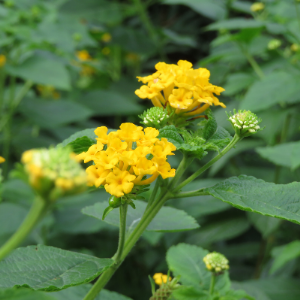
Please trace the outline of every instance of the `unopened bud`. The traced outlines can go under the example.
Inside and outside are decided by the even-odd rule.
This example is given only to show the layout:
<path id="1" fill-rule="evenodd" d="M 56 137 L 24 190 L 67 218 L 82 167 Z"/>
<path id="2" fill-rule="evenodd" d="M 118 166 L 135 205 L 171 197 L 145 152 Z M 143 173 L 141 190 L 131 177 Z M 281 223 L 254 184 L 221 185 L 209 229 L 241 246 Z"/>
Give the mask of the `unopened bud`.
<path id="1" fill-rule="evenodd" d="M 142 120 L 141 123 L 147 126 L 148 127 L 153 127 L 158 129 L 164 127 L 166 124 L 169 118 L 167 111 L 160 107 L 152 107 L 139 116 Z"/>
<path id="2" fill-rule="evenodd" d="M 219 273 L 229 269 L 229 262 L 224 255 L 221 254 L 216 252 L 212 252 L 212 253 L 207 254 L 203 259 L 207 269 L 212 272 L 217 273 Z"/>

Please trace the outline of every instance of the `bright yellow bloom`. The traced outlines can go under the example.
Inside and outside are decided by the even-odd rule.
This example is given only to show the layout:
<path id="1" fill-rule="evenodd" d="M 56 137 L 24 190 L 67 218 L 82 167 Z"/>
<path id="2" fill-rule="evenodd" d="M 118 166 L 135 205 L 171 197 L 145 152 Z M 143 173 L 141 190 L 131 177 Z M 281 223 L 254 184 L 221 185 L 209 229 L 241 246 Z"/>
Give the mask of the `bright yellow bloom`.
<path id="1" fill-rule="evenodd" d="M 84 190 L 88 182 L 88 177 L 86 173 L 78 162 L 75 154 L 68 148 L 61 148 L 48 149 L 36 149 L 25 151 L 22 156 L 21 160 L 24 165 L 24 168 L 27 174 L 30 185 L 38 192 L 52 200 L 54 200 L 58 197 L 68 194 L 72 194 L 80 192 Z"/>
<path id="2" fill-rule="evenodd" d="M 175 169 L 171 169 L 170 165 L 167 161 L 167 155 L 173 155 L 172 152 L 176 150 L 175 146 L 164 138 L 158 140 L 159 131 L 154 128 L 149 127 L 144 129 L 131 123 L 123 123 L 117 131 L 108 133 L 107 127 L 103 126 L 98 128 L 94 131 L 97 136 L 97 144 L 91 146 L 88 151 L 80 154 L 76 157 L 86 162 L 93 161 L 94 165 L 88 167 L 86 171 L 88 174 L 91 184 L 97 187 L 103 184 L 107 192 L 116 197 L 121 197 L 131 192 L 135 185 L 143 185 L 150 184 L 160 175 L 164 178 L 175 177 Z"/>
<path id="3" fill-rule="evenodd" d="M 153 275 L 153 278 L 154 280 L 157 285 L 161 285 L 163 283 L 167 283 L 168 277 L 169 276 L 162 273 L 157 273 Z M 173 278 L 169 277 L 169 281 L 173 280 L 171 279 Z"/>
<path id="4" fill-rule="evenodd" d="M 265 6 L 262 2 L 257 2 L 252 4 L 250 9 L 251 9 L 252 12 L 255 12 L 263 10 Z"/>
<path id="5" fill-rule="evenodd" d="M 5 162 L 5 158 L 4 158 L 0 156 L 0 164 Z"/>
<path id="6" fill-rule="evenodd" d="M 77 58 L 81 61 L 88 61 L 92 60 L 92 58 L 87 50 L 80 50 L 82 51 L 77 51 L 76 54 Z"/>
<path id="7" fill-rule="evenodd" d="M 110 41 L 111 41 L 112 38 L 110 34 L 108 33 L 104 33 L 101 38 L 102 41 L 106 43 Z"/>
<path id="8" fill-rule="evenodd" d="M 0 54 L 0 68 L 4 66 L 6 62 L 6 56 L 2 54 Z"/>
<path id="9" fill-rule="evenodd" d="M 153 74 L 145 77 L 137 77 L 139 81 L 145 83 L 134 93 L 139 97 L 143 99 L 147 98 L 151 100 L 154 106 L 175 110 L 176 114 L 181 114 L 187 117 L 202 114 L 210 105 L 219 105 L 223 107 L 227 107 L 214 95 L 219 95 L 225 89 L 212 85 L 209 81 L 210 73 L 206 68 L 193 69 L 191 63 L 187 61 L 181 60 L 176 64 L 167 64 L 163 62 L 157 63 L 155 67 L 157 71 Z"/>

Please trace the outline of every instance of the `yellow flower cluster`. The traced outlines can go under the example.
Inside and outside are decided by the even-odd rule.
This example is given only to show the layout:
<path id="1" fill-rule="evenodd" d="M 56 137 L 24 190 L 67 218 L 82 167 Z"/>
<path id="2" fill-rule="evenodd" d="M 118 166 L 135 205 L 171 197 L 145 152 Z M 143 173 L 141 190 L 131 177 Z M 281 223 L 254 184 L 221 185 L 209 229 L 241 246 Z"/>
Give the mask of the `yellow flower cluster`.
<path id="1" fill-rule="evenodd" d="M 136 77 L 146 85 L 141 86 L 141 88 L 135 91 L 136 95 L 143 99 L 147 98 L 151 100 L 154 106 L 165 107 L 172 106 L 177 114 L 183 114 L 185 117 L 199 115 L 212 105 L 219 105 L 223 107 L 227 107 L 213 94 L 220 95 L 224 88 L 212 85 L 209 81 L 210 73 L 206 68 L 193 69 L 191 62 L 180 60 L 177 65 L 160 62 L 155 65 L 157 72 L 151 75 L 144 77 Z"/>
<path id="2" fill-rule="evenodd" d="M 161 273 L 155 273 L 153 276 L 153 278 L 156 284 L 158 285 L 162 285 L 162 283 L 167 283 L 168 277 L 168 275 Z M 171 279 L 173 278 L 169 277 L 169 281 L 173 280 Z"/>
<path id="3" fill-rule="evenodd" d="M 5 162 L 5 158 L 4 158 L 0 156 L 0 164 Z"/>
<path id="4" fill-rule="evenodd" d="M 76 51 L 76 55 L 79 61 L 80 61 L 83 63 L 88 62 L 92 62 L 93 60 L 93 59 L 87 50 Z M 95 69 L 92 66 L 83 64 L 82 66 L 81 64 L 81 75 L 85 76 L 89 76 L 94 74 L 95 73 Z"/>
<path id="5" fill-rule="evenodd" d="M 85 163 L 92 161 L 95 163 L 86 169 L 92 183 L 97 187 L 103 185 L 108 193 L 117 197 L 130 193 L 135 185 L 143 185 L 150 184 L 160 175 L 164 178 L 175 177 L 175 169 L 171 169 L 171 167 L 167 160 L 167 155 L 173 155 L 172 151 L 176 150 L 175 146 L 164 138 L 158 140 L 159 131 L 154 128 L 149 127 L 144 129 L 131 123 L 124 123 L 120 126 L 120 130 L 108 133 L 108 130 L 106 126 L 98 127 L 95 131 L 97 144 L 91 146 L 88 151 L 78 155 L 78 159 L 83 159 Z M 145 175 L 151 175 L 149 178 L 145 179 Z"/>
<path id="6" fill-rule="evenodd" d="M 34 149 L 26 151 L 23 154 L 21 160 L 24 165 L 25 170 L 28 175 L 30 185 L 39 192 L 47 194 L 56 189 L 57 193 L 60 196 L 67 192 L 79 192 L 84 190 L 88 182 L 88 178 L 86 173 L 79 163 L 74 152 L 73 154 L 69 148 L 53 148 L 51 149 Z"/>

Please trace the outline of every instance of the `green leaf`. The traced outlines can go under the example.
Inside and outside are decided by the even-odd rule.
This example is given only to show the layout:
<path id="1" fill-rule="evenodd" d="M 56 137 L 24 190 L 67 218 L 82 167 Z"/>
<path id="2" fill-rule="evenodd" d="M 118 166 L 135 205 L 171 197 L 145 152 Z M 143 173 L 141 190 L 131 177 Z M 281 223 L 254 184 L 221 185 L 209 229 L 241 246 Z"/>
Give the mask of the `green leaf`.
<path id="1" fill-rule="evenodd" d="M 189 235 L 189 237 L 185 240 L 190 243 L 205 247 L 209 246 L 211 243 L 223 240 L 231 239 L 238 236 L 247 231 L 250 227 L 250 223 L 246 218 L 242 217 L 235 217 L 237 218 L 232 218 L 213 222 L 205 225 L 198 231 L 193 234 Z"/>
<path id="2" fill-rule="evenodd" d="M 56 292 L 52 292 L 50 296 L 53 296 L 55 300 L 82 300 L 86 295 L 92 287 L 92 285 L 90 284 L 85 284 L 79 286 L 71 287 L 67 289 Z M 120 294 L 103 289 L 96 297 L 94 300 L 131 300 L 131 298 L 129 298 Z"/>
<path id="3" fill-rule="evenodd" d="M 282 71 L 276 71 L 267 75 L 261 80 L 254 83 L 250 88 L 241 104 L 240 109 L 246 109 L 255 112 L 261 111 L 281 102 L 286 102 L 288 103 L 290 99 L 299 94 L 300 90 L 299 81 L 300 76 Z"/>
<path id="4" fill-rule="evenodd" d="M 49 59 L 49 57 L 35 54 L 29 58 L 20 65 L 16 66 L 7 66 L 7 70 L 9 74 L 15 76 L 20 77 L 26 80 L 30 80 L 38 84 L 46 85 L 50 85 L 56 88 L 64 90 L 71 90 L 70 76 L 65 66 L 58 60 Z"/>
<path id="5" fill-rule="evenodd" d="M 257 148 L 256 151 L 257 152 L 264 158 L 277 165 L 285 167 L 291 168 L 293 171 L 299 167 L 300 167 L 300 142 L 290 142 L 269 147 L 265 147 Z"/>
<path id="6" fill-rule="evenodd" d="M 164 4 L 175 5 L 185 5 L 189 7 L 195 11 L 205 16 L 215 20 L 216 19 L 223 19 L 226 15 L 226 10 L 225 3 L 221 0 L 164 0 L 163 2 Z"/>
<path id="7" fill-rule="evenodd" d="M 263 27 L 265 26 L 264 22 L 258 21 L 253 19 L 237 18 L 230 18 L 232 19 L 224 20 L 220 21 L 212 24 L 206 27 L 209 30 L 216 30 L 223 29 L 234 30 L 238 30 L 246 28 L 258 28 Z"/>
<path id="8" fill-rule="evenodd" d="M 256 287 L 254 288 L 251 284 L 251 282 L 247 282 L 243 281 L 245 282 L 232 282 L 232 285 L 234 289 L 240 290 L 240 289 L 244 290 L 251 296 L 255 299 L 258 300 L 271 300 L 263 291 Z"/>
<path id="9" fill-rule="evenodd" d="M 206 268 L 203 259 L 209 252 L 199 247 L 193 245 L 183 244 L 178 244 L 180 245 L 173 246 L 168 250 L 166 258 L 169 268 L 176 276 L 180 276 L 180 282 L 184 285 L 191 285 L 195 287 L 200 287 L 207 290 L 210 284 L 211 274 Z"/>
<path id="10" fill-rule="evenodd" d="M 16 288 L 10 288 L 6 289 L 0 289 L 0 300 L 57 300 L 53 296 L 43 292 L 35 291 L 25 288 L 18 289 Z"/>
<path id="11" fill-rule="evenodd" d="M 25 101 L 22 101 L 18 109 L 22 114 L 37 125 L 43 128 L 55 128 L 68 123 L 77 122 L 85 120 L 90 117 L 92 113 L 90 109 L 87 108 L 81 104 L 71 101 L 63 100 L 61 99 L 57 101 L 48 101 L 44 99 L 36 98 L 26 98 Z"/>
<path id="12" fill-rule="evenodd" d="M 275 231 L 277 230 L 281 223 L 281 220 L 272 217 L 262 216 L 263 215 L 248 212 L 248 214 L 247 214 L 249 219 L 254 226 L 262 235 L 265 239 L 267 237 Z"/>
<path id="13" fill-rule="evenodd" d="M 158 137 L 161 138 L 167 138 L 169 142 L 173 143 L 176 147 L 176 148 L 180 148 L 180 146 L 184 143 L 183 139 L 174 125 L 170 125 L 162 128 L 159 132 L 160 132 Z"/>
<path id="14" fill-rule="evenodd" d="M 217 129 L 218 126 L 215 118 L 213 114 L 210 109 L 206 111 L 206 115 L 208 116 L 208 120 L 205 120 L 206 122 L 205 126 L 204 124 L 203 134 L 203 138 L 206 140 L 210 139 L 215 133 Z"/>
<path id="15" fill-rule="evenodd" d="M 112 116 L 121 115 L 133 115 L 140 114 L 144 108 L 140 105 L 134 102 L 120 94 L 113 91 L 95 90 L 90 92 L 84 96 L 84 104 L 92 110 L 93 115 L 105 116 L 114 115 Z"/>
<path id="16" fill-rule="evenodd" d="M 88 150 L 95 142 L 91 139 L 86 136 L 82 136 L 84 137 L 78 138 L 72 142 L 67 145 L 70 145 L 72 148 L 74 153 L 79 154 L 83 152 L 89 151 Z"/>
<path id="17" fill-rule="evenodd" d="M 231 74 L 227 77 L 227 81 L 224 87 L 225 91 L 224 90 L 223 95 L 228 96 L 233 96 L 247 88 L 254 82 L 255 78 L 252 74 L 244 73 L 233 73 L 235 74 Z"/>
<path id="18" fill-rule="evenodd" d="M 94 144 L 95 142 L 96 144 L 96 134 L 94 133 L 95 129 L 96 128 L 88 128 L 90 129 L 85 129 L 77 132 L 73 134 L 68 138 L 63 141 L 60 145 L 64 147 L 71 143 L 75 141 L 79 138 L 86 137 L 90 139 L 91 140 L 95 140 Z"/>
<path id="19" fill-rule="evenodd" d="M 274 257 L 274 261 L 270 270 L 270 273 L 273 274 L 287 263 L 292 260 L 300 256 L 300 241 L 297 240 L 290 243 L 289 244 L 274 248 L 272 251 L 272 256 Z"/>
<path id="20" fill-rule="evenodd" d="M 172 297 L 173 297 L 177 300 L 207 300 L 210 298 L 209 293 L 196 288 L 192 286 L 181 286 L 172 292 Z"/>
<path id="21" fill-rule="evenodd" d="M 263 215 L 275 217 L 293 222 L 300 225 L 299 196 L 300 183 L 296 182 L 288 184 L 277 184 L 265 182 L 262 180 L 249 176 L 242 175 L 238 177 L 232 177 L 212 187 L 203 190 L 216 198 L 217 198 L 239 209 L 259 213 Z"/>
<path id="22" fill-rule="evenodd" d="M 162 208 L 148 226 L 146 230 L 148 231 L 171 232 L 190 230 L 194 229 L 199 227 L 199 226 L 194 218 L 190 216 L 184 211 L 169 207 L 162 207 Z M 132 230 L 136 226 L 140 220 L 148 204 L 142 201 L 135 200 L 136 209 L 128 207 L 126 226 L 128 230 Z M 85 214 L 96 218 L 102 220 L 103 213 L 107 206 L 106 202 L 101 203 L 96 203 L 95 205 L 86 207 L 81 212 Z M 106 216 L 106 219 L 103 221 L 115 226 L 119 226 L 119 209 L 115 209 Z"/>
<path id="23" fill-rule="evenodd" d="M 236 300 L 245 299 L 254 300 L 256 299 L 248 295 L 245 291 L 241 290 L 228 290 L 226 294 L 220 297 L 219 300 Z"/>
<path id="24" fill-rule="evenodd" d="M 35 290 L 55 291 L 82 284 L 90 281 L 97 277 L 111 265 L 113 264 L 113 260 L 104 258 L 98 258 L 91 256 L 42 245 L 32 246 L 24 248 L 19 248 L 15 250 L 6 258 L 0 262 L 0 287 L 4 288 L 13 287 L 29 287 Z"/>

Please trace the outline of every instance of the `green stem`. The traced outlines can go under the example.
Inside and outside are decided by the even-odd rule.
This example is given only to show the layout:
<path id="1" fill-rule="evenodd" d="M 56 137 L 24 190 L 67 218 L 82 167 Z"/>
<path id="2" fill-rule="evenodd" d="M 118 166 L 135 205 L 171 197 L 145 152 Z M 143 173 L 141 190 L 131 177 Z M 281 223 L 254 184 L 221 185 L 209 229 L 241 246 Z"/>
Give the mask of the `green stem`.
<path id="1" fill-rule="evenodd" d="M 149 207 L 151 207 L 152 204 L 158 191 L 160 184 L 160 179 L 161 181 L 160 177 L 158 178 L 156 179 L 158 180 L 156 180 L 154 188 L 152 192 L 148 201 L 148 203 L 146 209 L 147 211 Z"/>
<path id="2" fill-rule="evenodd" d="M 165 202 L 168 198 L 169 194 L 168 192 L 163 192 L 157 200 L 153 204 L 149 210 L 145 212 L 141 220 L 131 234 L 125 243 L 121 257 L 120 262 L 114 265 L 110 268 L 104 272 L 102 274 L 85 297 L 84 300 L 91 300 L 95 299 L 99 292 L 104 288 L 106 284 L 110 279 L 121 264 L 130 251 L 142 234 L 152 220 L 161 208 Z"/>
<path id="3" fill-rule="evenodd" d="M 254 58 L 247 50 L 243 45 L 239 43 L 240 48 L 243 53 L 247 59 L 249 63 L 252 67 L 253 69 L 260 79 L 263 79 L 265 76 L 262 70 Z"/>
<path id="4" fill-rule="evenodd" d="M 210 295 L 213 295 L 215 285 L 216 277 L 214 273 L 212 273 L 210 285 L 210 289 L 209 291 Z"/>
<path id="5" fill-rule="evenodd" d="M 212 165 L 227 153 L 230 149 L 234 147 L 237 142 L 242 139 L 237 135 L 234 136 L 234 137 L 228 145 L 216 156 L 207 163 L 196 172 L 184 181 L 176 188 L 175 188 L 174 192 L 178 191 L 184 187 L 186 185 L 202 174 L 205 171 Z"/>
<path id="6" fill-rule="evenodd" d="M 156 36 L 155 31 L 145 8 L 141 2 L 140 0 L 132 0 L 132 1 L 136 7 L 136 8 L 145 27 L 152 39 L 155 43 L 156 45 Z"/>
<path id="7" fill-rule="evenodd" d="M 116 263 L 119 263 L 122 255 L 125 243 L 126 229 L 126 219 L 128 204 L 122 204 L 120 207 L 120 222 L 119 235 L 119 239 L 118 248 L 116 254 L 114 255 L 114 259 Z"/>
<path id="8" fill-rule="evenodd" d="M 0 261 L 5 257 L 14 249 L 19 246 L 45 214 L 49 206 L 47 202 L 43 199 L 37 197 L 34 201 L 30 210 L 28 214 L 23 222 L 20 226 L 19 228 L 14 234 L 0 249 Z"/>
<path id="9" fill-rule="evenodd" d="M 209 195 L 209 194 L 203 191 L 203 189 L 199 190 L 192 191 L 173 194 L 172 197 L 173 199 L 178 198 L 184 198 L 198 196 L 202 196 Z"/>

